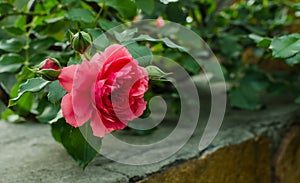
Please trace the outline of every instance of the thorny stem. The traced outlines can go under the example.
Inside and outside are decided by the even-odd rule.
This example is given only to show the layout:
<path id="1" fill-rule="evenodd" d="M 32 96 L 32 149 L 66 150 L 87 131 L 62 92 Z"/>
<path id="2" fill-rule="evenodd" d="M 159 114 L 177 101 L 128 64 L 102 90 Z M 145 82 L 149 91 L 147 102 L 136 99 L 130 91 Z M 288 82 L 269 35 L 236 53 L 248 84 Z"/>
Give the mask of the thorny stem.
<path id="1" fill-rule="evenodd" d="M 95 23 L 95 27 L 99 19 L 101 14 L 105 8 L 105 6 L 106 0 L 104 0 L 103 2 L 103 6 L 102 4 L 101 8 L 97 14 L 95 20 L 94 25 Z"/>

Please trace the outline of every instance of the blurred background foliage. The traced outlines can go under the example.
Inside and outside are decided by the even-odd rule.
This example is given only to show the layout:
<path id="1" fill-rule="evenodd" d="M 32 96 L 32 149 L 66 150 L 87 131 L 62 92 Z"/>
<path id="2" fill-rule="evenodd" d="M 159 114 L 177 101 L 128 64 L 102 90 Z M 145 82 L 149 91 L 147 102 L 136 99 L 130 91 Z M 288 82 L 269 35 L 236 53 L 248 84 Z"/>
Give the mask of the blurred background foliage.
<path id="1" fill-rule="evenodd" d="M 290 94 L 294 96 L 296 102 L 300 103 L 300 97 L 296 97 L 300 93 L 299 80 L 300 42 L 299 28 L 300 24 L 300 4 L 295 0 L 192 0 L 88 0 L 81 1 L 73 0 L 55 0 L 51 1 L 45 0 L 0 0 L 0 95 L 1 99 L 0 106 L 2 118 L 11 121 L 35 120 L 46 123 L 56 118 L 59 110 L 59 101 L 65 93 L 59 86 L 57 81 L 47 86 L 35 80 L 33 84 L 37 88 L 25 93 L 8 110 L 9 99 L 18 96 L 19 85 L 36 76 L 31 69 L 49 56 L 57 59 L 62 66 L 78 63 L 81 57 L 70 47 L 70 32 L 86 31 L 95 39 L 104 32 L 118 25 L 131 21 L 136 21 L 144 19 L 157 19 L 158 17 L 181 24 L 192 30 L 202 37 L 217 57 L 222 66 L 229 89 L 228 93 L 230 106 L 254 111 L 263 107 L 261 99 L 264 94 L 271 95 Z M 186 53 L 178 51 L 178 49 L 168 47 L 164 42 L 156 42 L 148 45 L 153 53 L 162 55 L 177 61 L 192 75 L 200 74 L 201 68 Z M 151 83 L 154 92 L 171 96 L 166 83 L 158 81 Z M 144 42 L 137 46 L 148 44 Z M 30 93 L 35 91 L 37 95 Z"/>

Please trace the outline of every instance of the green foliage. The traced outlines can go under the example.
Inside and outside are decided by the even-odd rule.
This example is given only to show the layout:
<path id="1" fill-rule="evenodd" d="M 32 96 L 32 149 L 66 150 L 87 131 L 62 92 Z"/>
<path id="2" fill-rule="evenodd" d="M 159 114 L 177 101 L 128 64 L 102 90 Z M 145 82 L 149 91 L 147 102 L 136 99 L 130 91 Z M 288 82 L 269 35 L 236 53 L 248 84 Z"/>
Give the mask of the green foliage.
<path id="1" fill-rule="evenodd" d="M 49 91 L 47 96 L 50 102 L 54 104 L 59 105 L 60 101 L 62 98 L 66 93 L 66 92 L 59 84 L 58 80 L 57 80 L 53 82 L 49 85 Z"/>
<path id="2" fill-rule="evenodd" d="M 11 99 L 9 103 L 9 106 L 14 106 L 17 102 L 25 93 L 30 92 L 32 93 L 41 91 L 43 88 L 49 84 L 49 81 L 47 81 L 41 78 L 34 78 L 27 80 L 25 83 L 21 84 L 19 89 L 18 94 L 16 97 Z"/>
<path id="3" fill-rule="evenodd" d="M 159 16 L 166 20 L 177 22 L 200 35 L 220 60 L 229 88 L 229 102 L 232 107 L 250 110 L 259 110 L 263 105 L 261 99 L 265 93 L 278 94 L 293 91 L 298 97 L 300 80 L 291 76 L 300 74 L 297 68 L 300 61 L 300 35 L 291 33 L 287 28 L 297 25 L 299 31 L 299 20 L 295 16 L 300 10 L 300 4 L 282 0 L 260 0 L 250 1 L 242 0 L 224 8 L 221 1 L 207 0 L 188 0 L 173 2 L 169 2 L 157 0 L 88 0 L 84 1 L 68 0 L 54 1 L 8 1 L 0 3 L 0 83 L 11 98 L 9 106 L 1 116 L 10 121 L 38 120 L 39 122 L 51 124 L 53 137 L 62 144 L 83 169 L 96 156 L 101 144 L 99 139 L 91 136 L 92 132 L 88 124 L 78 128 L 73 128 L 64 121 L 60 108 L 60 102 L 66 91 L 60 86 L 58 81 L 49 82 L 40 78 L 31 70 L 37 70 L 41 62 L 49 56 L 57 59 L 62 67 L 81 63 L 82 57 L 71 48 L 72 34 L 83 30 L 92 36 L 92 40 L 97 40 L 93 46 L 97 49 L 102 51 L 110 44 L 109 39 L 104 32 L 124 23 L 140 18 L 145 19 L 155 19 Z M 150 77 L 157 80 L 150 83 L 153 93 L 161 94 L 172 99 L 174 109 L 179 111 L 180 107 L 178 100 L 173 98 L 176 94 L 167 82 L 157 81 L 169 74 L 152 65 L 154 55 L 161 55 L 174 60 L 180 64 L 192 75 L 198 74 L 201 70 L 199 64 L 191 57 L 186 54 L 186 49 L 178 42 L 174 41 L 170 35 L 177 31 L 167 25 L 160 27 L 161 35 L 155 36 L 145 33 L 136 36 L 138 29 L 129 29 L 124 32 L 115 32 L 113 36 L 115 40 L 125 45 L 128 50 L 141 66 L 147 67 Z M 284 61 L 289 69 L 281 69 L 274 71 L 263 68 L 267 61 L 271 61 L 272 66 Z M 182 31 L 179 36 L 193 43 L 193 39 L 186 36 Z M 215 65 L 208 61 L 204 63 L 212 69 Z M 200 50 L 197 55 L 205 56 Z M 294 102 L 300 103 L 299 96 Z"/>
<path id="4" fill-rule="evenodd" d="M 14 73 L 19 70 L 22 66 L 24 61 L 23 57 L 17 54 L 13 53 L 9 53 L 7 54 L 3 54 L 0 58 L 0 73 L 2 73 L 9 72 Z"/>
<path id="5" fill-rule="evenodd" d="M 152 53 L 150 49 L 146 46 L 141 46 L 136 43 L 132 43 L 127 45 L 126 46 L 126 47 L 135 59 L 138 60 L 139 64 L 139 65 L 144 67 L 150 65 L 152 62 Z"/>
<path id="6" fill-rule="evenodd" d="M 272 54 L 274 57 L 281 58 L 287 58 L 295 55 L 300 52 L 300 34 L 292 34 L 284 36 L 283 36 L 276 38 L 273 39 L 271 43 L 270 48 L 272 50 Z"/>
<path id="7" fill-rule="evenodd" d="M 54 123 L 51 125 L 52 129 L 52 134 L 56 141 L 60 142 L 66 149 L 71 156 L 75 159 L 79 166 L 81 166 L 83 169 L 97 156 L 101 146 L 101 139 L 96 137 L 92 135 L 92 132 L 90 127 L 88 123 L 84 124 L 83 126 L 79 128 L 75 128 L 67 124 L 64 119 L 61 119 L 57 121 L 59 122 Z"/>

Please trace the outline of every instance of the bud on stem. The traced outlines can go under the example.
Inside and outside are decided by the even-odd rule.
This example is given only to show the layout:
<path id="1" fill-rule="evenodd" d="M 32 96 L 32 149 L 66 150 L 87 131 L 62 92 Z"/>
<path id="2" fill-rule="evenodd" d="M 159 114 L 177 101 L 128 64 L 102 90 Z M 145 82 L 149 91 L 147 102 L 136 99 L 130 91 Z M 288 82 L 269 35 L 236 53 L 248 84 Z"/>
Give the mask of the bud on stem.
<path id="1" fill-rule="evenodd" d="M 53 81 L 57 79 L 61 71 L 61 67 L 59 62 L 55 59 L 50 57 L 48 58 L 42 62 L 41 66 L 36 72 L 36 74 L 40 75 L 43 79 L 50 81 Z"/>
<path id="2" fill-rule="evenodd" d="M 88 33 L 81 31 L 77 33 L 72 37 L 71 44 L 72 48 L 81 54 L 85 53 L 85 52 L 90 46 L 92 42 L 92 38 L 91 37 Z"/>

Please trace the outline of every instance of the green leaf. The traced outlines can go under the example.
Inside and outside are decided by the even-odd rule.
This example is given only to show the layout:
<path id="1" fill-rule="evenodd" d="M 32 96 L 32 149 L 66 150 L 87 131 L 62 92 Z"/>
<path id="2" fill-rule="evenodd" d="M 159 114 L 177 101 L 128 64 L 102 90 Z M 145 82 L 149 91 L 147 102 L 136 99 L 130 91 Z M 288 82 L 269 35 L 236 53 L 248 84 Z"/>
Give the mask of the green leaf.
<path id="1" fill-rule="evenodd" d="M 300 11 L 300 3 L 298 3 L 294 5 L 294 9 L 298 11 Z"/>
<path id="2" fill-rule="evenodd" d="M 132 39 L 135 41 L 145 41 L 145 40 L 149 41 L 160 42 L 160 41 L 164 43 L 166 45 L 171 48 L 175 48 L 185 52 L 187 51 L 184 47 L 180 46 L 177 44 L 173 42 L 173 41 L 166 37 L 162 38 L 154 38 L 148 35 L 142 34 L 137 37 Z"/>
<path id="3" fill-rule="evenodd" d="M 149 15 L 151 15 L 154 9 L 154 0 L 137 0 L 135 1 L 137 6 L 137 7 L 141 9 L 144 12 Z"/>
<path id="4" fill-rule="evenodd" d="M 182 64 L 185 69 L 189 72 L 193 74 L 198 74 L 201 68 L 199 64 L 191 57 L 188 57 L 183 59 L 183 63 Z"/>
<path id="5" fill-rule="evenodd" d="M 49 123 L 49 122 L 57 117 L 57 114 L 60 108 L 59 107 L 59 106 L 49 103 L 49 105 L 45 107 L 44 111 L 39 115 L 37 117 L 38 120 L 43 123 Z"/>
<path id="6" fill-rule="evenodd" d="M 95 17 L 92 13 L 92 12 L 86 9 L 76 8 L 74 8 L 69 11 L 69 12 L 65 14 L 65 17 L 70 20 L 75 21 L 89 23 L 93 23 L 95 18 Z"/>
<path id="7" fill-rule="evenodd" d="M 9 3 L 0 3 L 0 15 L 6 14 L 6 13 L 10 12 L 13 8 L 13 6 Z"/>
<path id="8" fill-rule="evenodd" d="M 17 77 L 18 82 L 22 83 L 25 82 L 29 79 L 34 78 L 35 74 L 28 66 L 23 66 L 21 70 L 16 76 L 16 79 Z"/>
<path id="9" fill-rule="evenodd" d="M 47 122 L 50 124 L 52 124 L 58 122 L 59 119 L 63 118 L 62 110 L 59 110 L 56 115 L 56 117 L 49 121 Z"/>
<path id="10" fill-rule="evenodd" d="M 254 34 L 250 34 L 249 37 L 250 38 L 253 40 L 255 40 L 253 41 L 258 44 L 256 45 L 263 48 L 268 48 L 270 45 L 272 40 L 270 38 L 262 37 L 258 35 Z"/>
<path id="11" fill-rule="evenodd" d="M 252 87 L 253 86 L 246 84 L 248 83 L 244 83 L 239 87 L 231 89 L 229 94 L 230 104 L 233 107 L 237 107 L 242 109 L 251 110 L 256 110 L 260 108 L 261 107 L 260 100 L 260 96 L 257 90 Z"/>
<path id="12" fill-rule="evenodd" d="M 35 41 L 30 42 L 30 48 L 32 48 L 34 50 L 40 50 L 38 51 L 44 50 L 48 48 L 53 45 L 56 41 L 54 38 L 50 37 L 45 37 L 47 38 L 37 39 L 33 40 Z"/>
<path id="13" fill-rule="evenodd" d="M 111 21 L 104 19 L 99 19 L 98 24 L 99 22 L 100 27 L 106 31 L 107 31 L 119 25 L 121 25 L 117 22 Z"/>
<path id="14" fill-rule="evenodd" d="M 135 3 L 131 0 L 108 0 L 105 5 L 113 8 L 119 12 L 122 17 L 128 19 L 132 19 L 137 13 L 137 8 Z"/>
<path id="15" fill-rule="evenodd" d="M 241 54 L 242 50 L 242 46 L 238 43 L 238 38 L 235 36 L 229 34 L 225 34 L 219 37 L 219 43 L 221 51 L 224 55 L 227 55 L 231 57 L 236 57 Z"/>
<path id="16" fill-rule="evenodd" d="M 24 30 L 18 27 L 10 26 L 9 27 L 5 27 L 5 31 L 9 33 L 10 34 L 14 35 L 15 36 L 20 36 L 24 34 L 26 32 Z"/>
<path id="17" fill-rule="evenodd" d="M 134 58 L 138 61 L 139 65 L 144 67 L 151 64 L 152 62 L 152 53 L 149 47 L 145 46 L 141 46 L 136 43 L 132 43 L 127 45 L 126 46 L 126 47 L 131 54 L 132 54 L 133 58 Z"/>
<path id="18" fill-rule="evenodd" d="M 21 51 L 21 50 L 23 47 L 23 43 L 19 40 L 15 38 L 10 38 L 12 39 L 2 40 L 0 42 L 0 49 L 3 50 L 7 51 L 8 52 L 17 52 Z"/>
<path id="19" fill-rule="evenodd" d="M 66 123 L 64 119 L 59 119 L 58 122 L 51 124 L 52 130 L 52 134 L 56 141 L 60 142 L 64 146 L 67 151 L 73 158 L 83 169 L 97 156 L 101 146 L 101 138 L 100 138 L 93 136 L 89 123 L 86 123 L 82 126 L 78 128 L 75 128 Z"/>
<path id="20" fill-rule="evenodd" d="M 274 57 L 281 58 L 287 58 L 292 56 L 300 52 L 300 34 L 289 34 L 291 35 L 287 35 L 276 38 L 273 39 L 271 44 L 269 48 L 273 51 L 272 54 Z"/>
<path id="21" fill-rule="evenodd" d="M 24 60 L 23 57 L 17 54 L 13 53 L 8 53 L 10 54 L 5 54 L 0 57 L 0 73 L 3 73 L 8 72 L 13 73 L 19 70 L 23 64 Z"/>
<path id="22" fill-rule="evenodd" d="M 92 39 L 93 40 L 94 40 L 102 34 L 103 32 L 101 29 L 97 28 L 89 28 L 85 30 L 91 35 Z"/>
<path id="23" fill-rule="evenodd" d="M 299 96 L 293 101 L 297 104 L 300 104 L 300 96 Z"/>
<path id="24" fill-rule="evenodd" d="M 267 38 L 264 38 L 264 39 L 260 41 L 257 45 L 258 46 L 264 48 L 268 48 L 269 47 L 271 43 L 271 39 Z"/>
<path id="25" fill-rule="evenodd" d="M 137 28 L 132 28 L 134 29 L 128 29 L 120 33 L 115 31 L 113 32 L 115 37 L 116 37 L 116 38 L 120 43 L 125 44 L 128 42 L 132 42 L 133 37 L 136 32 L 137 34 L 138 29 L 137 31 Z"/>
<path id="26" fill-rule="evenodd" d="M 172 73 L 166 73 L 157 67 L 153 65 L 149 65 L 151 66 L 148 66 L 145 68 L 147 71 L 150 79 L 157 80 L 159 80 L 171 74 Z"/>
<path id="27" fill-rule="evenodd" d="M 51 82 L 45 80 L 41 78 L 33 78 L 26 81 L 26 82 L 20 85 L 20 87 L 18 91 L 18 96 L 12 99 L 10 99 L 9 103 L 9 107 L 16 105 L 17 102 L 20 97 L 24 94 L 28 92 L 32 92 L 32 93 L 40 91 Z"/>
<path id="28" fill-rule="evenodd" d="M 296 54 L 296 55 L 285 60 L 285 61 L 288 65 L 293 66 L 295 64 L 299 64 L 300 62 L 300 53 Z"/>
<path id="29" fill-rule="evenodd" d="M 59 81 L 57 80 L 55 81 L 53 81 L 49 86 L 48 98 L 50 102 L 54 104 L 58 104 L 62 98 L 66 93 L 66 91 L 59 85 Z"/>
<path id="30" fill-rule="evenodd" d="M 23 93 L 25 94 L 21 96 L 17 102 L 16 100 L 15 107 L 16 113 L 24 115 L 29 114 L 31 110 L 34 100 L 34 95 L 31 93 Z"/>

